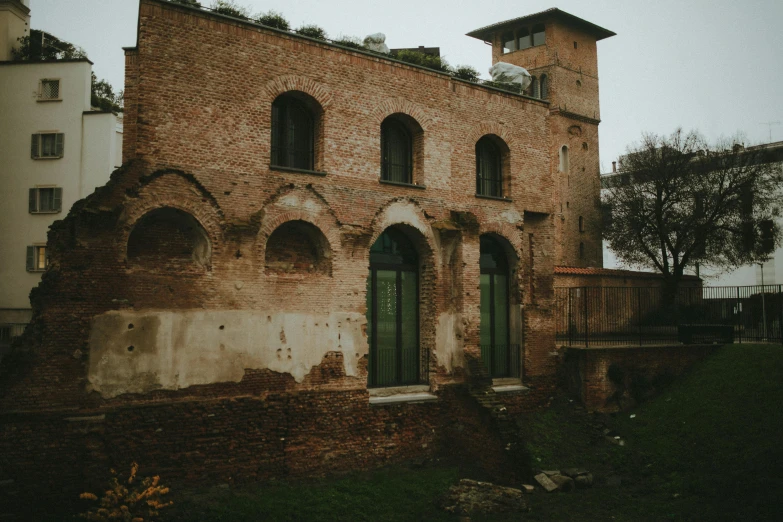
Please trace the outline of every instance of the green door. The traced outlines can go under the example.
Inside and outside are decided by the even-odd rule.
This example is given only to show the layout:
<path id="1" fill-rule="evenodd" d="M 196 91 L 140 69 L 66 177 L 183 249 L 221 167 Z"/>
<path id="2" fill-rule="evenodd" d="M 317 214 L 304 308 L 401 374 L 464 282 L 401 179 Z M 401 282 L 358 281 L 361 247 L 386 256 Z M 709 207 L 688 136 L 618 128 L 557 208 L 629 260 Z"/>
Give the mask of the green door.
<path id="1" fill-rule="evenodd" d="M 512 362 L 509 332 L 509 322 L 508 265 L 505 254 L 499 244 L 494 240 L 488 237 L 481 237 L 480 276 L 480 339 L 482 359 L 491 377 L 507 377 L 515 374 L 515 370 L 512 366 Z"/>
<path id="2" fill-rule="evenodd" d="M 367 283 L 367 320 L 370 349 L 369 354 L 368 385 L 372 387 L 385 387 L 420 383 L 420 352 L 418 342 L 418 285 L 417 262 L 415 251 L 403 234 L 392 229 L 383 233 L 370 250 L 370 272 Z"/>

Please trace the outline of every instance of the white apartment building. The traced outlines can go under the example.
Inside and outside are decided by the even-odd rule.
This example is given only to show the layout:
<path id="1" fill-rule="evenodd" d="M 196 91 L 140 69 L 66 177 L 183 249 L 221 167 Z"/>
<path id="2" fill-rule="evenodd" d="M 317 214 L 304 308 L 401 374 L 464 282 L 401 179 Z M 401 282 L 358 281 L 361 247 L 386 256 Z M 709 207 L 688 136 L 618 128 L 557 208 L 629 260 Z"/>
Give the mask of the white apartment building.
<path id="1" fill-rule="evenodd" d="M 13 62 L 11 51 L 18 38 L 28 34 L 30 17 L 29 0 L 0 0 L 0 352 L 10 336 L 19 334 L 22 327 L 31 317 L 29 293 L 39 282 L 48 262 L 46 248 L 48 227 L 56 220 L 64 218 L 73 204 L 107 182 L 112 171 L 121 164 L 122 126 L 115 115 L 91 110 L 91 62 L 86 59 L 74 60 Z"/>

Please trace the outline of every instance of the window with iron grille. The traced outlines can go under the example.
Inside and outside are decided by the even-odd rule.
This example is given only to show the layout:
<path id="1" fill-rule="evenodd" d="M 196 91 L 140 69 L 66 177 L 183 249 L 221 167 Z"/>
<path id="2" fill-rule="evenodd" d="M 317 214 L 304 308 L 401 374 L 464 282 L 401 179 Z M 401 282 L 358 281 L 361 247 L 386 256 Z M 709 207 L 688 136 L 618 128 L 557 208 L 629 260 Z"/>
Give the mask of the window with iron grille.
<path id="1" fill-rule="evenodd" d="M 40 81 L 39 92 L 39 100 L 60 100 L 60 79 L 43 79 Z"/>
<path id="2" fill-rule="evenodd" d="M 476 194 L 484 196 L 503 197 L 502 156 L 500 149 L 489 136 L 485 136 L 478 141 L 476 145 Z"/>
<path id="3" fill-rule="evenodd" d="M 413 160 L 413 145 L 411 135 L 403 123 L 393 118 L 386 118 L 381 125 L 381 141 L 382 153 L 381 180 L 412 184 Z"/>
<path id="4" fill-rule="evenodd" d="M 274 101 L 272 108 L 271 165 L 276 166 L 312 170 L 314 169 L 314 141 L 315 119 L 313 113 L 306 104 L 290 95 L 281 95 Z"/>
<path id="5" fill-rule="evenodd" d="M 60 133 L 37 133 L 32 135 L 31 146 L 31 158 L 36 159 L 55 159 L 63 157 L 64 145 L 64 134 Z"/>
<path id="6" fill-rule="evenodd" d="M 534 75 L 532 78 L 530 89 L 530 96 L 536 98 L 540 98 L 540 94 L 539 81 Z"/>
<path id="7" fill-rule="evenodd" d="M 48 254 L 46 246 L 27 246 L 26 267 L 27 271 L 35 272 L 36 271 L 45 271 L 48 266 Z"/>
<path id="8" fill-rule="evenodd" d="M 56 187 L 39 187 L 29 189 L 29 213 L 56 213 L 61 211 L 62 207 L 62 188 Z"/>

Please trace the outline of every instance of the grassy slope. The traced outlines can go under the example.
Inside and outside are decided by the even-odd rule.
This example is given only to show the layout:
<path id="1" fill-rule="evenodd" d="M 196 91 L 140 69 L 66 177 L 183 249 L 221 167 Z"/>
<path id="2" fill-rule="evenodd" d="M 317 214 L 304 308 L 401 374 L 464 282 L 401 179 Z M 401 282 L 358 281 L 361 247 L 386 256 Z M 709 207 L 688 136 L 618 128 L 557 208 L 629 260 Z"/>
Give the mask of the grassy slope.
<path id="1" fill-rule="evenodd" d="M 566 494 L 537 494 L 530 497 L 532 511 L 522 517 L 526 520 L 783 520 L 783 394 L 783 350 L 780 346 L 738 345 L 724 348 L 661 396 L 629 412 L 612 417 L 587 415 L 566 400 L 557 401 L 553 407 L 524 420 L 528 428 L 528 445 L 534 461 L 542 468 L 586 467 L 596 475 L 596 485 L 592 489 Z M 436 467 L 416 470 L 392 469 L 329 480 L 204 492 L 188 495 L 177 507 L 177 520 L 244 520 L 371 521 L 457 520 L 440 512 L 434 502 L 458 477 L 457 469 Z M 627 443 L 622 447 L 606 443 L 599 426 L 602 420 L 619 433 Z M 474 522 L 485 520 L 520 520 L 516 517 L 472 517 Z M 611 475 L 622 480 L 618 488 L 606 484 Z"/>

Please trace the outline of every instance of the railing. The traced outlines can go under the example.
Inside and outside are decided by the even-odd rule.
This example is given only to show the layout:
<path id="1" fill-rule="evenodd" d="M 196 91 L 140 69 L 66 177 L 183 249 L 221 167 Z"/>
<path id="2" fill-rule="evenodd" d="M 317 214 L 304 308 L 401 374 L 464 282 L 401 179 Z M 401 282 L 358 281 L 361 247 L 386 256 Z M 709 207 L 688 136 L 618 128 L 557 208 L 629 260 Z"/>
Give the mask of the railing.
<path id="1" fill-rule="evenodd" d="M 491 378 L 498 378 L 511 377 L 516 378 L 520 377 L 520 346 L 517 344 L 497 344 L 493 345 L 481 345 L 482 360 Z"/>
<path id="2" fill-rule="evenodd" d="M 666 296 L 661 288 L 601 287 L 556 288 L 556 334 L 558 343 L 574 346 L 642 345 L 687 342 L 783 342 L 783 285 L 767 285 L 763 286 L 682 288 L 673 296 Z"/>
<path id="3" fill-rule="evenodd" d="M 25 329 L 28 323 L 0 323 L 0 358 L 7 353 L 14 338 L 21 336 Z"/>

